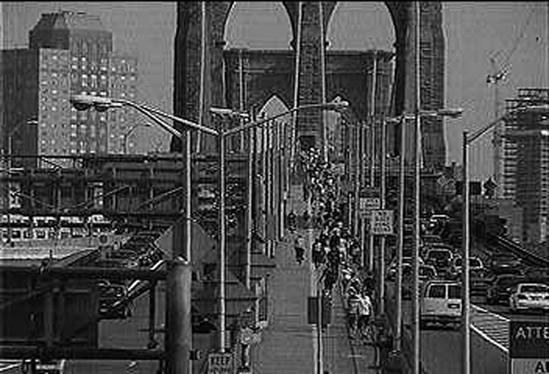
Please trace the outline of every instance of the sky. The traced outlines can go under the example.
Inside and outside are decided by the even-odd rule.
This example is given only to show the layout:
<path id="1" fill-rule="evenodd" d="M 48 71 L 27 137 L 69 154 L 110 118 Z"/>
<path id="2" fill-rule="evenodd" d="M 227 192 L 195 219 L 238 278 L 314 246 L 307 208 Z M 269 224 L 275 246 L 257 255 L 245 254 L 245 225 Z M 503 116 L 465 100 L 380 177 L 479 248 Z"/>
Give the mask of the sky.
<path id="1" fill-rule="evenodd" d="M 461 119 L 446 120 L 445 129 L 447 149 L 447 161 L 461 163 L 461 131 L 478 129 L 495 118 L 494 88 L 486 83 L 486 77 L 492 70 L 489 58 L 495 54 L 499 70 L 503 68 L 508 72 L 508 80 L 499 86 L 499 95 L 502 99 L 515 97 L 518 87 L 549 87 L 549 6 L 547 2 L 443 2 L 442 9 L 445 44 L 445 103 L 448 108 L 462 107 L 465 111 Z M 171 112 L 173 93 L 173 45 L 176 23 L 176 3 L 172 2 L 2 2 L 2 42 L 4 48 L 23 47 L 28 46 L 28 31 L 37 23 L 41 13 L 62 10 L 83 11 L 99 15 L 105 27 L 113 32 L 114 50 L 137 55 L 139 62 L 140 96 L 143 101 Z M 331 49 L 345 49 L 366 50 L 371 48 L 393 50 L 394 30 L 388 11 L 383 2 L 339 2 L 327 29 L 327 37 Z M 291 36 L 289 20 L 280 2 L 236 2 L 230 13 L 225 32 L 227 48 L 240 47 L 255 49 L 288 49 Z M 471 147 L 472 177 L 486 179 L 492 172 L 492 154 L 491 135 L 487 134 Z M 155 130 L 144 128 L 152 136 L 167 149 L 168 143 L 165 135 Z"/>

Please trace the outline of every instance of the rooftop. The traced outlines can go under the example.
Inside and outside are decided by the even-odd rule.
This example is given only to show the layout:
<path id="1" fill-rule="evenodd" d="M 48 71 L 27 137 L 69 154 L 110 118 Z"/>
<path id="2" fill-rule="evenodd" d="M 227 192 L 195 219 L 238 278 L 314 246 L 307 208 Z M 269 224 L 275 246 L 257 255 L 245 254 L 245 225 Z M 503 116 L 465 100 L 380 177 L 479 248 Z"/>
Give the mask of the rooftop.
<path id="1" fill-rule="evenodd" d="M 39 21 L 33 30 L 47 29 L 70 30 L 107 31 L 102 24 L 99 16 L 85 13 L 83 12 L 63 11 L 51 13 L 43 13 Z"/>

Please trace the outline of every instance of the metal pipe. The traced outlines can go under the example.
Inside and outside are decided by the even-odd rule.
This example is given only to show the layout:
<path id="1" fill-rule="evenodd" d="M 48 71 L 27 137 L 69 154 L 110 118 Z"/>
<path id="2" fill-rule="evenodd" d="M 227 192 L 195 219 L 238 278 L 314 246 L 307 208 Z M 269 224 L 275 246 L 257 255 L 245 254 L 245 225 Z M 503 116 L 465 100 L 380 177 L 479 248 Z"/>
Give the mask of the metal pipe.
<path id="1" fill-rule="evenodd" d="M 320 283 L 322 277 L 316 282 L 317 313 L 317 364 L 317 374 L 324 374 L 323 355 L 322 332 L 322 320 L 323 310 L 322 295 Z"/>
<path id="2" fill-rule="evenodd" d="M 326 41 L 324 25 L 323 6 L 323 2 L 319 0 L 318 4 L 319 8 L 320 32 L 320 50 L 321 80 L 321 90 L 322 102 L 326 102 L 326 57 L 325 55 Z M 328 161 L 328 149 L 327 124 L 326 113 L 322 111 L 321 116 L 322 146 L 322 151 L 323 161 L 327 163 Z"/>
<path id="3" fill-rule="evenodd" d="M 192 347 L 191 301 L 191 264 L 180 257 L 168 262 L 168 274 L 166 296 L 166 338 L 165 342 L 166 362 L 166 374 L 184 374 L 189 373 L 190 355 Z"/>
<path id="4" fill-rule="evenodd" d="M 471 361 L 470 342 L 470 279 L 470 268 L 469 264 L 470 252 L 470 229 L 469 218 L 470 213 L 468 169 L 468 132 L 464 130 L 462 143 L 463 165 L 463 213 L 462 223 L 463 231 L 463 236 L 462 247 L 463 252 L 462 269 L 462 305 L 461 316 L 462 332 L 463 336 L 462 341 L 463 346 L 462 351 L 463 356 L 462 369 L 462 374 L 470 374 Z"/>
<path id="5" fill-rule="evenodd" d="M 147 348 L 152 349 L 156 348 L 157 344 L 158 344 L 155 339 L 155 331 L 156 309 L 156 290 L 157 282 L 153 281 L 150 285 L 149 292 L 149 307 L 148 324 L 149 322 L 148 330 L 148 334 L 149 342 Z"/>
<path id="6" fill-rule="evenodd" d="M 191 150 L 192 144 L 192 136 L 191 131 L 188 129 L 184 131 L 185 137 L 184 136 L 185 144 L 185 199 L 185 223 L 184 253 L 185 259 L 190 262 L 192 262 L 192 170 L 191 172 L 192 154 Z"/>
<path id="7" fill-rule="evenodd" d="M 206 65 L 206 51 L 207 45 L 206 38 L 207 30 L 206 5 L 206 1 L 201 1 L 201 47 L 200 78 L 199 107 L 198 120 L 200 125 L 203 125 L 204 121 L 205 105 L 205 87 Z M 199 153 L 201 149 L 201 134 L 202 133 L 198 132 L 196 142 L 196 153 Z"/>
<path id="8" fill-rule="evenodd" d="M 285 136 L 286 126 L 285 122 L 282 122 L 281 125 L 282 126 L 279 132 L 279 141 L 278 139 L 279 147 L 278 170 L 278 182 L 279 199 L 278 203 L 279 217 L 279 240 L 282 240 L 284 238 L 285 230 L 285 198 L 286 194 L 285 187 L 285 176 L 286 174 L 284 169 L 285 159 Z"/>
<path id="9" fill-rule="evenodd" d="M 401 135 L 399 171 L 399 209 L 398 236 L 397 259 L 397 270 L 396 293 L 396 310 L 395 345 L 395 350 L 400 351 L 402 346 L 402 318 L 403 314 L 402 307 L 402 263 L 404 240 L 405 188 L 405 158 L 406 144 L 405 140 L 406 132 L 406 121 L 403 117 L 401 120 Z"/>
<path id="10" fill-rule="evenodd" d="M 225 269 L 225 248 L 226 244 L 225 231 L 226 230 L 225 223 L 226 223 L 225 212 L 225 136 L 218 136 L 219 152 L 219 196 L 220 200 L 219 219 L 219 241 L 220 269 L 219 314 L 219 349 L 221 353 L 225 353 Z M 220 134 L 223 130 L 223 122 L 221 119 L 220 124 Z"/>
<path id="11" fill-rule="evenodd" d="M 64 358 L 90 360 L 162 360 L 166 358 L 165 352 L 161 350 L 129 349 L 97 348 L 61 347 L 26 346 L 0 346 L 0 356 L 4 359 L 27 359 L 31 357 L 42 359 L 62 359 Z"/>
<path id="12" fill-rule="evenodd" d="M 360 160 L 361 147 L 360 149 L 362 134 L 361 129 L 360 122 L 356 122 L 355 155 L 355 163 L 354 184 L 355 182 L 354 191 L 354 197 L 353 201 L 354 209 L 354 219 L 352 227 L 353 229 L 353 233 L 356 237 L 358 233 L 359 227 L 359 223 L 360 215 L 359 217 L 360 191 L 360 181 L 361 177 Z"/>
<path id="13" fill-rule="evenodd" d="M 419 267 L 420 245 L 420 182 L 421 160 L 421 124 L 420 111 L 421 107 L 420 84 L 420 1 L 414 1 L 415 19 L 415 101 L 415 191 L 415 207 L 414 211 L 415 215 L 415 242 L 413 256 L 413 289 L 412 300 L 413 308 L 412 313 L 413 319 L 412 323 L 413 329 L 413 374 L 420 374 L 420 358 L 421 354 L 420 345 L 420 325 L 419 284 Z"/>
<path id="14" fill-rule="evenodd" d="M 370 160 L 370 176 L 369 187 L 372 188 L 375 186 L 375 118 L 372 114 L 371 118 L 370 139 L 371 146 L 370 147 L 370 153 L 371 155 Z M 369 254 L 368 259 L 368 270 L 373 273 L 374 267 L 374 258 L 375 254 L 374 250 L 375 238 L 371 233 L 368 233 L 369 244 L 368 247 Z M 370 216 L 367 217 L 370 218 Z"/>
<path id="15" fill-rule="evenodd" d="M 249 289 L 251 289 L 251 270 L 253 238 L 254 217 L 253 206 L 254 206 L 253 202 L 254 162 L 255 136 L 255 129 L 251 128 L 249 130 L 248 155 L 247 194 L 247 212 L 246 221 L 247 227 L 246 250 L 245 277 L 245 286 Z"/>
<path id="16" fill-rule="evenodd" d="M 380 208 L 385 210 L 386 180 L 386 123 L 383 117 L 381 124 L 381 158 L 380 162 L 381 164 L 380 187 Z M 380 240 L 379 267 L 379 312 L 382 316 L 385 312 L 385 235 L 381 235 Z"/>
<path id="17" fill-rule="evenodd" d="M 73 267 L 46 267 L 41 269 L 36 266 L 32 267 L 10 266 L 1 265 L 0 268 L 0 273 L 4 274 L 9 273 L 13 273 L 26 274 L 38 276 L 63 278 L 72 279 L 87 279 L 85 278 L 96 279 L 121 280 L 128 279 L 155 280 L 165 280 L 167 275 L 166 271 L 160 270 L 130 269 L 123 268 L 119 269 L 107 268 Z"/>

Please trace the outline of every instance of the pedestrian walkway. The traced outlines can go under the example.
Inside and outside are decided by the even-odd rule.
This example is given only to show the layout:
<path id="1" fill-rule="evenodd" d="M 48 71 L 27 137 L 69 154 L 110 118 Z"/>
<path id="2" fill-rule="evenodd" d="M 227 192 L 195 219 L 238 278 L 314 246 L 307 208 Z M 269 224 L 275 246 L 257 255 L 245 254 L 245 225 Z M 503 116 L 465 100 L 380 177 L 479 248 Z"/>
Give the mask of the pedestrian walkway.
<path id="1" fill-rule="evenodd" d="M 317 374 L 317 345 L 315 328 L 307 323 L 307 298 L 316 291 L 315 282 L 316 276 L 311 262 L 310 241 L 314 236 L 310 230 L 298 230 L 296 234 L 301 234 L 307 241 L 306 261 L 301 266 L 296 263 L 293 243 L 296 235 L 287 235 L 284 242 L 278 243 L 274 260 L 277 266 L 269 278 L 269 325 L 263 332 L 261 343 L 253 346 L 251 354 L 252 372 L 256 374 Z M 335 286 L 333 296 L 332 321 L 322 336 L 324 374 L 373 374 L 378 372 L 368 367 L 375 363 L 374 348 L 357 342 L 351 346 L 347 332 L 345 310 L 339 288 Z M 304 201 L 299 199 L 301 194 L 297 193 L 291 196 L 297 212 L 302 213 Z"/>

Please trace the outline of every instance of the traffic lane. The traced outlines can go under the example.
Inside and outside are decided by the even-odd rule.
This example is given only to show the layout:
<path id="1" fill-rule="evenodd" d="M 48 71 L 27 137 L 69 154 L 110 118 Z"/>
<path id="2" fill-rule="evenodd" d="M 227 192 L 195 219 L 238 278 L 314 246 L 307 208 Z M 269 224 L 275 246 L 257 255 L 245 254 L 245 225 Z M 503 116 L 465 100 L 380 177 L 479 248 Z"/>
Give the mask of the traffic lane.
<path id="1" fill-rule="evenodd" d="M 420 361 L 428 374 L 438 374 L 442 373 L 449 374 L 461 374 L 461 339 L 459 330 L 441 329 L 431 327 L 427 329 L 420 329 L 420 350 L 421 357 Z M 404 327 L 407 330 L 405 336 L 411 337 L 411 320 L 412 304 L 411 300 L 403 300 L 402 307 L 402 315 Z M 395 282 L 387 282 L 387 298 L 388 302 L 396 302 L 394 291 Z"/>
<path id="2" fill-rule="evenodd" d="M 135 349 L 146 349 L 148 341 L 148 325 L 149 291 L 135 299 L 131 317 L 124 320 L 102 320 L 99 324 L 99 347 L 104 348 Z M 156 373 L 158 366 L 158 361 L 107 360 L 67 360 L 65 367 L 65 374 L 96 374 L 129 373 L 135 374 L 144 373 Z M 165 284 L 162 282 L 157 285 L 155 326 L 158 330 L 165 322 Z M 163 349 L 163 333 L 158 333 L 154 336 L 159 343 L 159 348 Z"/>
<path id="3" fill-rule="evenodd" d="M 520 311 L 515 313 L 511 312 L 509 306 L 503 305 L 475 304 L 480 307 L 489 311 L 492 313 L 497 314 L 503 317 L 513 321 L 517 320 L 522 321 L 535 321 L 546 322 L 549 318 L 549 312 L 533 311 Z"/>

